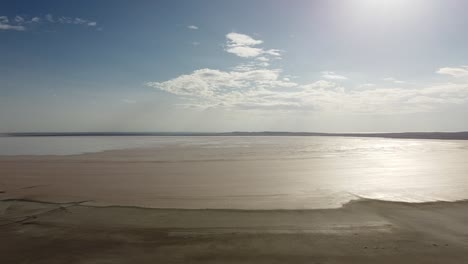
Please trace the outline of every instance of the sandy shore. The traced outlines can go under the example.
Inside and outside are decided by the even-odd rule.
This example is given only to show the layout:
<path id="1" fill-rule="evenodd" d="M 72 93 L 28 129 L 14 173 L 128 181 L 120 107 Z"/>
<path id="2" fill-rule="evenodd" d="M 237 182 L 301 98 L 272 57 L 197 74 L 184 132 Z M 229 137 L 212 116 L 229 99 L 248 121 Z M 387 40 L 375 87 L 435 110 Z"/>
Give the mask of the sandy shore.
<path id="1" fill-rule="evenodd" d="M 2 263 L 468 263 L 468 202 L 444 202 L 416 204 L 388 202 L 372 200 L 356 200 L 336 209 L 296 210 L 204 210 L 150 209 L 131 207 L 96 207 L 78 203 L 57 204 L 20 200 L 1 200 L 0 206 L 0 258 Z"/>

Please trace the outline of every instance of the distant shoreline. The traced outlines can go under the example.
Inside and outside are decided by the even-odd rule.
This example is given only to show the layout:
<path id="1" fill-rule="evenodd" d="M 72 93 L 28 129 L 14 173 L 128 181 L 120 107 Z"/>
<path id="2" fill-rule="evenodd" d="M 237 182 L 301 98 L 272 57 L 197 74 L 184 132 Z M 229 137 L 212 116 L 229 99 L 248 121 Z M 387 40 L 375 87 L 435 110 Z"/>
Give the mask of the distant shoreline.
<path id="1" fill-rule="evenodd" d="M 217 133 L 211 132 L 29 132 L 7 133 L 0 133 L 0 137 L 55 137 L 78 136 L 311 136 L 362 137 L 394 138 L 407 139 L 430 139 L 453 140 L 468 140 L 468 131 L 460 132 L 412 132 L 390 133 L 330 133 L 308 132 L 274 132 L 266 131 L 264 132 L 221 132 Z"/>

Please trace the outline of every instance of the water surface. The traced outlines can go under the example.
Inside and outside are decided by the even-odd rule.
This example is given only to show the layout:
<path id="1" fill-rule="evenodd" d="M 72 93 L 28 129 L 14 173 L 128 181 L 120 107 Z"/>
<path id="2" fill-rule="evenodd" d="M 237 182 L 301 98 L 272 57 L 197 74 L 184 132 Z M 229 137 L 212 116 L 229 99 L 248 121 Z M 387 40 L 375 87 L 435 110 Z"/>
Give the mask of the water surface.
<path id="1" fill-rule="evenodd" d="M 95 204 L 115 204 L 167 208 L 226 208 L 249 209 L 287 209 L 336 207 L 359 196 L 378 199 L 415 202 L 443 200 L 449 201 L 468 199 L 468 141 L 333 137 L 77 137 L 17 138 L 5 137 L 0 139 L 0 179 L 5 189 L 14 190 L 8 193 L 36 199 L 61 200 L 92 199 Z M 34 188 L 21 189 L 31 185 L 39 185 Z M 37 155 L 33 156 L 17 156 L 13 155 Z"/>

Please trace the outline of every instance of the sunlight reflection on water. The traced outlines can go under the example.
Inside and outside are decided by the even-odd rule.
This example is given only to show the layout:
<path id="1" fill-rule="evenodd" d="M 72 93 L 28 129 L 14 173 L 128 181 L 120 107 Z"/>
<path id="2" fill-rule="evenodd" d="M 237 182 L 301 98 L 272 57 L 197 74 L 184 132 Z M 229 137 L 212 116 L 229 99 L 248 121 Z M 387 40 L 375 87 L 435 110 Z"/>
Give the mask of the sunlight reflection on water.
<path id="1" fill-rule="evenodd" d="M 0 154 L 5 155 L 67 155 L 102 151 L 107 150 L 141 148 L 137 150 L 119 152 L 87 154 L 87 159 L 101 161 L 108 166 L 102 169 L 97 162 L 96 169 L 102 170 L 99 181 L 114 183 L 89 187 L 89 181 L 96 181 L 96 175 L 91 168 L 74 175 L 74 186 L 68 186 L 66 177 L 62 182 L 54 177 L 54 190 L 44 188 L 42 192 L 70 194 L 77 198 L 84 193 L 99 204 L 118 204 L 160 207 L 195 208 L 286 209 L 335 207 L 357 197 L 413 202 L 444 200 L 450 201 L 468 198 L 468 141 L 324 137 L 104 137 L 56 137 L 52 138 L 0 138 Z"/>

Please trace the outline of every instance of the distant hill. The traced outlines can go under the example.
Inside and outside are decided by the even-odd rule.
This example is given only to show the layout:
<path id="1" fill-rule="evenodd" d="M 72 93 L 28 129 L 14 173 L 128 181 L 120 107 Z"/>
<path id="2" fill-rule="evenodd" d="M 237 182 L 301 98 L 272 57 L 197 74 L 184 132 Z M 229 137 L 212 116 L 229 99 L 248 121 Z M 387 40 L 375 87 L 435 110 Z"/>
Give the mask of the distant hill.
<path id="1" fill-rule="evenodd" d="M 0 134 L 0 136 L 15 137 L 45 137 L 68 136 L 329 136 L 352 137 L 369 137 L 392 138 L 415 139 L 433 139 L 456 140 L 468 140 L 468 132 L 415 132 L 393 133 L 327 133 L 305 132 L 279 132 L 266 131 L 262 132 L 223 132 L 219 133 L 201 132 L 47 132 L 43 133 L 35 132 L 13 133 L 6 133 Z"/>

